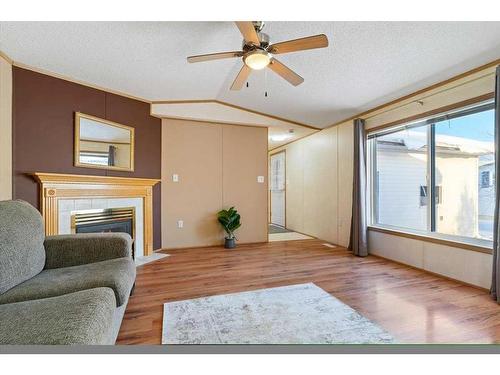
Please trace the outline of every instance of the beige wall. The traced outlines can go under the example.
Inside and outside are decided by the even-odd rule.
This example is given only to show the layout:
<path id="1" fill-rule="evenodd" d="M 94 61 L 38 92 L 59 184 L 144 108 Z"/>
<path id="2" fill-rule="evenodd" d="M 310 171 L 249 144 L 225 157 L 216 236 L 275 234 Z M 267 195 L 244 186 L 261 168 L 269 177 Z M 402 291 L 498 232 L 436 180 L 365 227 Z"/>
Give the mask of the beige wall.
<path id="1" fill-rule="evenodd" d="M 271 151 L 272 153 L 285 149 L 287 154 L 287 192 L 286 207 L 287 227 L 345 247 L 349 244 L 352 195 L 352 160 L 353 146 L 352 121 L 347 121 Z M 488 288 L 491 271 L 491 255 L 482 253 L 379 233 L 370 233 L 369 238 L 370 252 L 440 274 L 480 286 Z M 494 91 L 494 67 L 490 67 L 388 106 L 364 115 L 367 130 L 372 128 L 486 94 Z"/>
<path id="2" fill-rule="evenodd" d="M 288 228 L 303 233 L 334 243 L 344 246 L 348 246 L 351 215 L 352 189 L 352 154 L 353 134 L 351 124 L 347 123 L 327 129 L 273 151 L 272 153 L 286 149 L 286 223 Z"/>
<path id="3" fill-rule="evenodd" d="M 0 200 L 12 199 L 12 65 L 0 55 Z"/>
<path id="4" fill-rule="evenodd" d="M 162 248 L 171 248 L 216 245 L 222 243 L 224 234 L 216 220 L 216 214 L 220 209 L 235 205 L 242 217 L 242 226 L 236 233 L 239 243 L 267 242 L 267 128 L 246 127 L 234 125 L 224 125 L 178 120 L 162 120 Z M 265 177 L 265 183 L 258 183 L 256 178 L 260 175 Z M 172 174 L 178 174 L 179 182 L 172 182 Z M 178 220 L 184 220 L 184 227 L 179 229 L 177 225 Z"/>
<path id="5" fill-rule="evenodd" d="M 492 261 L 491 255 L 449 246 L 382 233 L 371 231 L 369 233 L 369 245 L 370 253 L 390 259 L 438 274 L 484 288 L 489 288 L 491 283 Z"/>
<path id="6" fill-rule="evenodd" d="M 227 126 L 222 127 L 223 179 L 223 208 L 235 206 L 241 215 L 242 226 L 237 232 L 237 238 L 241 243 L 264 242 L 268 241 L 267 212 L 267 188 L 268 184 L 267 171 L 267 128 L 236 126 Z M 257 183 L 257 176 L 264 176 L 264 183 Z"/>

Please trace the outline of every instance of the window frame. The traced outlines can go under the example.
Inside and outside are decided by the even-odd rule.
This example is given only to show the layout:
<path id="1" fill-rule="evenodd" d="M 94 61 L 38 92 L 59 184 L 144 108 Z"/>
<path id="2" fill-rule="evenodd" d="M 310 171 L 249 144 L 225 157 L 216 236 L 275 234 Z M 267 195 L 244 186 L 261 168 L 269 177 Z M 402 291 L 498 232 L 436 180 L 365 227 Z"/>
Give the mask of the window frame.
<path id="1" fill-rule="evenodd" d="M 474 104 L 461 107 L 435 115 L 401 123 L 390 127 L 380 126 L 379 129 L 368 130 L 366 136 L 367 144 L 368 192 L 367 196 L 368 222 L 368 229 L 381 232 L 419 239 L 431 242 L 435 242 L 481 252 L 490 253 L 493 246 L 492 241 L 485 239 L 453 235 L 436 232 L 436 213 L 438 202 L 436 202 L 436 181 L 436 171 L 435 124 L 442 121 L 461 117 L 490 110 L 495 110 L 494 100 L 488 99 Z M 424 231 L 378 223 L 378 179 L 376 138 L 400 131 L 414 128 L 427 126 L 427 164 L 426 175 L 428 199 L 427 204 L 427 230 Z"/>

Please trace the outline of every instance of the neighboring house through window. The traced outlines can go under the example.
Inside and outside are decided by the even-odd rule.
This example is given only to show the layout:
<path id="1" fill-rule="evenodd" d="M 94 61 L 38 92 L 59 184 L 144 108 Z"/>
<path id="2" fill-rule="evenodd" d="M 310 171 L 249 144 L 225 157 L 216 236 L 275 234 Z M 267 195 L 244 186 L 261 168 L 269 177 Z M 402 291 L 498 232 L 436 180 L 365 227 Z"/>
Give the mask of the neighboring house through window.
<path id="1" fill-rule="evenodd" d="M 488 171 L 484 171 L 482 172 L 481 173 L 481 188 L 486 188 L 490 187 L 490 172 Z"/>
<path id="2" fill-rule="evenodd" d="M 494 206 L 494 107 L 492 102 L 486 102 L 398 126 L 369 133 L 368 138 L 371 193 L 371 225 L 391 228 L 431 235 L 440 235 L 491 241 L 493 233 L 493 215 L 491 211 Z"/>

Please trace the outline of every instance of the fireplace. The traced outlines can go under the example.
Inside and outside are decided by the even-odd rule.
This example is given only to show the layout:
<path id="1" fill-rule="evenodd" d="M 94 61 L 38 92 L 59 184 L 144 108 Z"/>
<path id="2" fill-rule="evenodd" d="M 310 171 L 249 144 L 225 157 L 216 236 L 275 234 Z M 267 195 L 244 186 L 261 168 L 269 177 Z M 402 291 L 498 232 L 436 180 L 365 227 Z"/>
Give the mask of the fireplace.
<path id="1" fill-rule="evenodd" d="M 45 225 L 45 234 L 49 236 L 54 235 L 76 233 L 74 222 L 72 227 L 72 216 L 81 210 L 100 209 L 112 209 L 134 207 L 133 223 L 134 253 L 136 257 L 151 255 L 153 251 L 153 187 L 160 180 L 154 179 L 102 176 L 61 174 L 37 172 L 33 175 L 40 185 L 41 210 Z"/>
<path id="2" fill-rule="evenodd" d="M 117 232 L 128 233 L 134 241 L 135 237 L 135 207 L 126 207 L 124 208 L 94 209 L 71 211 L 71 227 L 72 233 L 94 233 Z M 135 259 L 134 245 L 132 245 L 132 257 Z"/>

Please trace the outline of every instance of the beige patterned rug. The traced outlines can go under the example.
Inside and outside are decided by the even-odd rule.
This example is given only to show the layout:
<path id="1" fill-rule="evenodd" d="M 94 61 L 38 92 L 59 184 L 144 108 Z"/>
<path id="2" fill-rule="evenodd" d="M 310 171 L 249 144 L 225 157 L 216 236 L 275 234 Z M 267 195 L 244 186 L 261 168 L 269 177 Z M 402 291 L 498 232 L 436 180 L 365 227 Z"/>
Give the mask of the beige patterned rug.
<path id="1" fill-rule="evenodd" d="M 383 344 L 394 343 L 394 339 L 384 330 L 314 284 L 309 283 L 266 289 L 165 303 L 164 307 L 162 344 Z"/>

